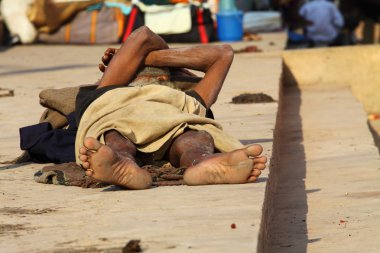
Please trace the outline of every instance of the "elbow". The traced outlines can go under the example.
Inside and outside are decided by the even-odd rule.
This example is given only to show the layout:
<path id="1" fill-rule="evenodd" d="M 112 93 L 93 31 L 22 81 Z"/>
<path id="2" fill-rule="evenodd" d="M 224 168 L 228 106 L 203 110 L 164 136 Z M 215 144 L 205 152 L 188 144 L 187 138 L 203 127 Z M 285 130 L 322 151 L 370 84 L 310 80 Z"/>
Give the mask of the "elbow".
<path id="1" fill-rule="evenodd" d="M 230 45 L 226 44 L 221 46 L 221 57 L 227 61 L 231 62 L 232 63 L 234 56 L 234 51 L 232 47 Z"/>
<path id="2" fill-rule="evenodd" d="M 207 67 L 205 72 L 212 66 L 216 64 L 216 63 L 221 64 L 218 66 L 224 66 L 228 69 L 232 63 L 234 57 L 234 53 L 233 49 L 230 45 L 224 44 L 226 45 L 221 45 L 216 47 L 216 56 L 209 66 Z"/>
<path id="3" fill-rule="evenodd" d="M 142 26 L 135 31 L 134 32 L 136 36 L 140 41 L 139 42 L 143 44 L 149 43 L 150 40 L 153 34 L 153 32 L 146 26 Z"/>

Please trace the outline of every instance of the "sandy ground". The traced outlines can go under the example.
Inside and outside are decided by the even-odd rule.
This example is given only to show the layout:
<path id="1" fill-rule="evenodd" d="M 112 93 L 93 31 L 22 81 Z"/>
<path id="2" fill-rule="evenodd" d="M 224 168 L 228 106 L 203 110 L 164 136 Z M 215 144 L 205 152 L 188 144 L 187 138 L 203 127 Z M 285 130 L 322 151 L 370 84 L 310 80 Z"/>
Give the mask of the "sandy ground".
<path id="1" fill-rule="evenodd" d="M 130 239 L 140 239 L 143 250 L 149 252 L 162 252 L 170 250 L 177 252 L 189 251 L 194 252 L 250 252 L 255 250 L 260 226 L 261 212 L 268 171 L 256 183 L 243 185 L 228 185 L 193 187 L 182 186 L 157 188 L 141 191 L 125 191 L 112 187 L 101 189 L 88 189 L 38 184 L 33 181 L 33 174 L 45 165 L 36 164 L 10 165 L 2 164 L 0 168 L 0 249 L 5 252 L 118 252 Z M 43 109 L 38 102 L 38 94 L 42 89 L 66 87 L 92 83 L 101 76 L 96 66 L 106 46 L 56 46 L 36 45 L 2 49 L 0 53 L 0 87 L 14 90 L 15 95 L 11 97 L 0 97 L 0 160 L 5 161 L 20 155 L 18 129 L 24 126 L 37 123 Z M 234 105 L 230 103 L 232 97 L 245 92 L 263 92 L 278 100 L 278 87 L 281 71 L 281 50 L 286 39 L 283 34 L 267 34 L 261 42 L 240 43 L 234 44 L 236 48 L 254 44 L 263 49 L 265 53 L 253 53 L 236 55 L 231 71 L 214 110 L 216 117 L 224 126 L 225 130 L 246 143 L 262 143 L 265 155 L 271 156 L 273 135 L 277 108 L 277 103 L 243 105 Z M 236 225 L 235 229 L 230 228 L 232 223 Z"/>

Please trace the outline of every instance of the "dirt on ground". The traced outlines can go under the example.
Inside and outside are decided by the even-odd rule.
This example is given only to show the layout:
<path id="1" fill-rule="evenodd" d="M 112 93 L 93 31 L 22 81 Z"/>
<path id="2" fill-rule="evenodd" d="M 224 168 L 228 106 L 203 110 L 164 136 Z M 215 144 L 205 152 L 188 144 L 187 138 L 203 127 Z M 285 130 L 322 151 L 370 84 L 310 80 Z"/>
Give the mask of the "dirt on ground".
<path id="1" fill-rule="evenodd" d="M 232 98 L 232 103 L 235 104 L 240 104 L 259 103 L 266 103 L 275 102 L 275 100 L 270 96 L 266 94 L 262 93 L 244 93 L 242 94 L 241 94 Z"/>

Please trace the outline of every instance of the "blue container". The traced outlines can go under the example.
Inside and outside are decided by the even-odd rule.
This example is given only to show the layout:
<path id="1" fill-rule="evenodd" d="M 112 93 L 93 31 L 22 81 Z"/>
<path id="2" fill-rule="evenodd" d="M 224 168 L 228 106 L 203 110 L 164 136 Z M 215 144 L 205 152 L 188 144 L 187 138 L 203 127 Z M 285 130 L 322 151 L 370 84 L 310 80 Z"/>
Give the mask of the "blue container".
<path id="1" fill-rule="evenodd" d="M 240 11 L 229 11 L 227 12 L 221 12 L 217 13 L 217 21 L 218 29 L 217 27 L 218 36 L 220 41 L 239 41 L 242 39 L 243 33 L 243 13 Z"/>

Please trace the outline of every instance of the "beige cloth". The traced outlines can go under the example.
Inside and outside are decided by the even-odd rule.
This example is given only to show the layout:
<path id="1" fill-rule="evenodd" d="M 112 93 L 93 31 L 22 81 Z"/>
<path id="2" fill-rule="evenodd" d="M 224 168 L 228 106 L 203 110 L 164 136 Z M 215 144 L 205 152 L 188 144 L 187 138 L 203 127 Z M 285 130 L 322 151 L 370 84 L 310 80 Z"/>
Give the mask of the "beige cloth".
<path id="1" fill-rule="evenodd" d="M 142 87 L 134 87 L 118 88 L 107 92 L 92 103 L 87 109 L 83 115 L 78 129 L 75 146 L 76 154 L 79 154 L 79 149 L 83 144 L 85 137 L 93 137 L 98 139 L 104 144 L 103 134 L 108 131 L 114 129 L 133 142 L 138 150 L 145 153 L 153 153 L 156 160 L 161 159 L 165 153 L 170 141 L 182 133 L 187 127 L 191 129 L 200 131 L 203 130 L 208 132 L 214 139 L 216 148 L 222 152 L 228 152 L 243 146 L 238 140 L 223 132 L 222 127 L 214 120 L 205 118 L 206 109 L 195 99 L 187 95 L 183 92 L 165 86 L 157 85 L 150 85 Z M 81 164 L 77 155 L 77 164 Z"/>

